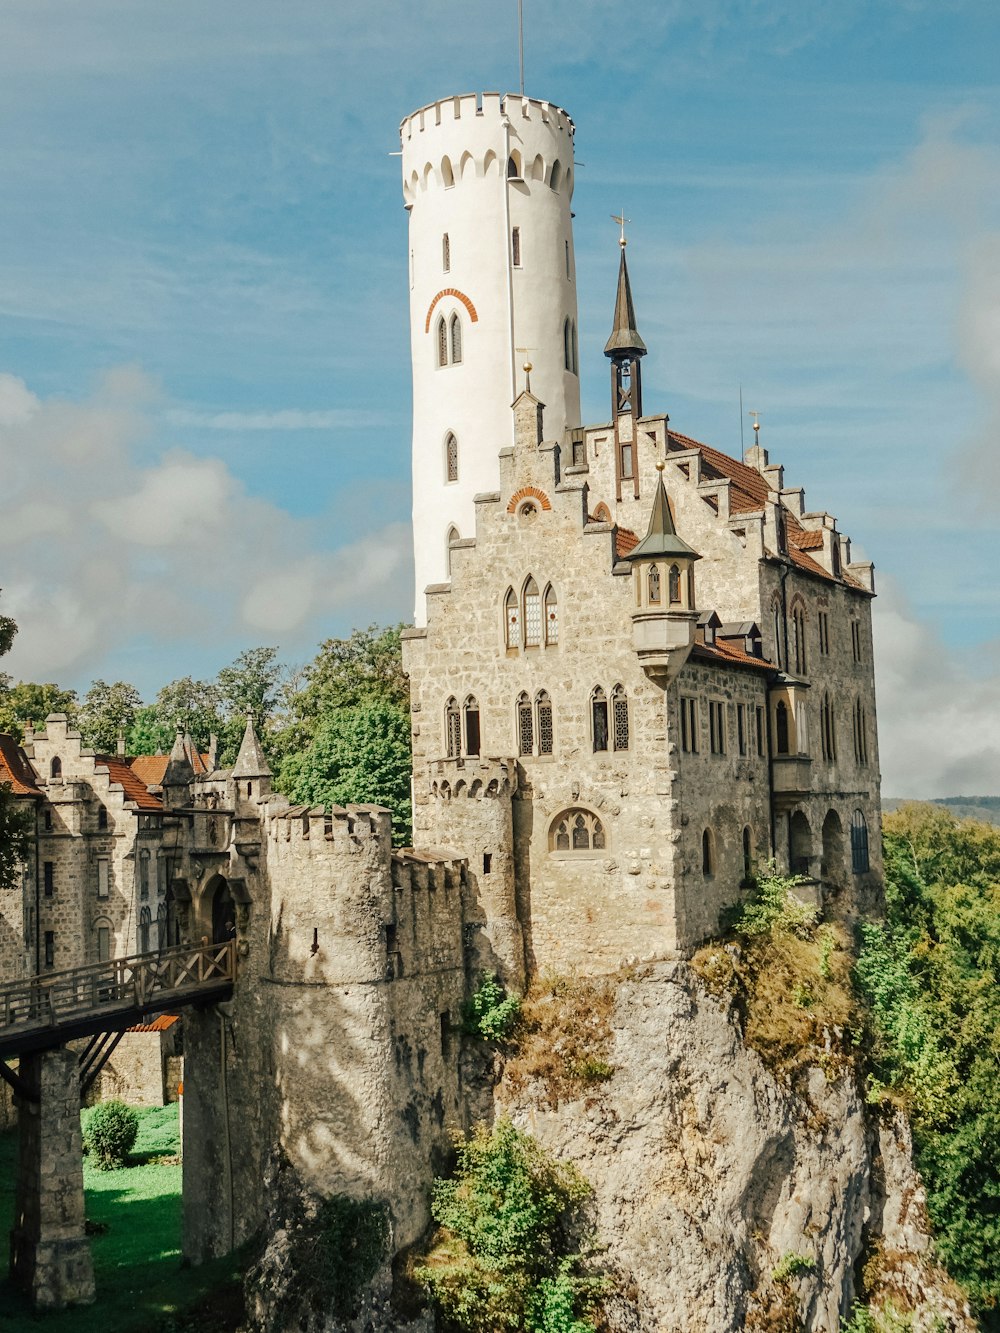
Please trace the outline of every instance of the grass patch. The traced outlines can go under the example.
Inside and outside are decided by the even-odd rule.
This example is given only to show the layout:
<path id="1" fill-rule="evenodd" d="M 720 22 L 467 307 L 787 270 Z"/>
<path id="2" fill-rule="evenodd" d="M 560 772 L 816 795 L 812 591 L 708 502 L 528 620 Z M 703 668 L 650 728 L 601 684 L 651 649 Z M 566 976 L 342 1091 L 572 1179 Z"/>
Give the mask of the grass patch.
<path id="1" fill-rule="evenodd" d="M 570 1100 L 610 1079 L 616 1070 L 609 1060 L 613 1035 L 611 1023 L 618 977 L 586 978 L 547 975 L 533 982 L 522 1002 L 519 1017 L 511 1038 L 511 1052 L 504 1067 L 504 1082 L 515 1093 L 536 1082 L 543 1085 L 549 1103 L 554 1107 L 562 1100 Z"/>
<path id="2" fill-rule="evenodd" d="M 84 1181 L 87 1217 L 98 1233 L 91 1236 L 97 1294 L 96 1304 L 44 1315 L 34 1314 L 7 1280 L 0 1284 L 0 1333 L 23 1333 L 30 1328 L 45 1333 L 180 1333 L 187 1329 L 201 1333 L 223 1333 L 238 1326 L 242 1310 L 240 1286 L 245 1261 L 238 1253 L 195 1268 L 181 1269 L 182 1204 L 177 1105 L 141 1110 L 139 1132 L 130 1160 L 136 1164 L 121 1169 L 100 1171 L 84 1157 Z M 16 1133 L 0 1136 L 0 1227 L 5 1235 L 13 1225 Z"/>

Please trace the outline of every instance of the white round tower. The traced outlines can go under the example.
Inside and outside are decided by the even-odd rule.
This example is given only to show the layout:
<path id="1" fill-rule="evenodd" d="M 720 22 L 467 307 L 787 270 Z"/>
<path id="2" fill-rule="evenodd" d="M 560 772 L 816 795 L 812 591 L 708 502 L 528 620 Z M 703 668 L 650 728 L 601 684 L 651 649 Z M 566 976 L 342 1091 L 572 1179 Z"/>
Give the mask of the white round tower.
<path id="1" fill-rule="evenodd" d="M 401 124 L 403 191 L 409 222 L 409 268 L 413 397 L 413 516 L 417 625 L 426 623 L 424 587 L 449 580 L 449 541 L 474 536 L 474 495 L 499 487 L 498 451 L 512 443 L 512 401 L 525 386 L 524 363 L 531 363 L 531 390 L 545 406 L 545 437 L 561 439 L 565 428 L 580 425 L 576 281 L 570 204 L 574 185 L 573 122 L 565 112 L 549 103 L 514 95 L 451 96 L 411 114 Z"/>

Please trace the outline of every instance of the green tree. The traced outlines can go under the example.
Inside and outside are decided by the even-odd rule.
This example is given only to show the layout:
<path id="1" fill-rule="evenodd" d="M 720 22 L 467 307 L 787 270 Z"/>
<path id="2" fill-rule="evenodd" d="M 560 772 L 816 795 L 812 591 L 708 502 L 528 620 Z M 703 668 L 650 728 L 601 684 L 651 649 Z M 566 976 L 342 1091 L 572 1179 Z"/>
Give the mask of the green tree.
<path id="1" fill-rule="evenodd" d="M 265 749 L 269 749 L 269 724 L 278 703 L 281 683 L 287 669 L 278 661 L 276 647 L 260 647 L 243 651 L 232 664 L 220 670 L 217 679 L 217 690 L 224 719 L 220 733 L 220 765 L 230 764 L 235 760 L 244 731 L 249 710 L 259 737 Z"/>
<path id="2" fill-rule="evenodd" d="M 411 770 L 410 726 L 408 713 L 386 698 L 376 698 L 360 705 L 340 709 L 323 721 L 306 749 L 285 759 L 280 772 L 280 785 L 293 802 L 315 804 L 379 804 L 388 807 L 394 815 L 394 841 L 400 846 L 409 839 L 411 826 L 410 774 Z"/>
<path id="3" fill-rule="evenodd" d="M 178 726 L 190 735 L 193 742 L 200 751 L 208 750 L 211 734 L 219 735 L 223 728 L 222 699 L 217 685 L 211 682 L 197 681 L 188 676 L 169 683 L 160 689 L 155 700 L 156 716 L 162 734 L 169 733 L 169 740 L 162 748 L 169 750 Z"/>
<path id="4" fill-rule="evenodd" d="M 376 699 L 383 699 L 404 710 L 409 708 L 409 685 L 402 669 L 401 634 L 404 625 L 383 628 L 373 624 L 364 630 L 355 630 L 347 639 L 330 639 L 323 643 L 317 656 L 304 670 L 304 683 L 290 701 L 290 710 L 295 721 L 314 726 L 337 710 L 354 707 Z"/>
<path id="5" fill-rule="evenodd" d="M 137 711 L 142 707 L 142 697 L 133 685 L 121 681 L 109 684 L 99 678 L 91 684 L 79 709 L 78 723 L 84 743 L 102 753 L 114 754 L 120 732 L 127 737 L 133 725 Z"/>
<path id="6" fill-rule="evenodd" d="M 13 685 L 6 683 L 0 690 L 0 732 L 11 735 L 20 742 L 23 738 L 25 726 L 30 723 L 37 729 L 42 727 L 47 716 L 51 713 L 66 713 L 72 725 L 76 721 L 78 706 L 77 693 L 72 690 L 64 690 L 54 683 L 19 682 Z"/>
<path id="7" fill-rule="evenodd" d="M 176 732 L 176 723 L 169 723 L 163 720 L 156 704 L 141 706 L 136 711 L 126 737 L 126 747 L 129 755 L 148 755 L 160 753 L 168 753 L 173 743 Z"/>
<path id="8" fill-rule="evenodd" d="M 986 1329 L 1000 1329 L 1000 1272 L 995 1259 L 1000 1250 L 1000 1191 L 995 1168 L 1000 1156 L 1000 1085 L 995 1074 L 1000 1063 L 1000 827 L 957 818 L 938 806 L 909 805 L 884 819 L 887 922 L 862 926 L 856 977 L 870 1007 L 872 1072 L 870 1095 L 900 1100 L 911 1112 L 916 1160 L 924 1180 L 939 1253 L 952 1275 L 968 1290 Z"/>
<path id="9" fill-rule="evenodd" d="M 579 1205 L 591 1193 L 589 1184 L 572 1165 L 561 1163 L 505 1118 L 489 1129 L 480 1124 L 467 1142 L 459 1143 L 455 1176 L 434 1181 L 431 1212 L 438 1226 L 431 1249 L 415 1273 L 450 1326 L 471 1333 L 496 1333 L 501 1330 L 523 1333 L 590 1333 L 597 1325 L 589 1318 L 606 1284 L 585 1272 L 576 1244 Z"/>

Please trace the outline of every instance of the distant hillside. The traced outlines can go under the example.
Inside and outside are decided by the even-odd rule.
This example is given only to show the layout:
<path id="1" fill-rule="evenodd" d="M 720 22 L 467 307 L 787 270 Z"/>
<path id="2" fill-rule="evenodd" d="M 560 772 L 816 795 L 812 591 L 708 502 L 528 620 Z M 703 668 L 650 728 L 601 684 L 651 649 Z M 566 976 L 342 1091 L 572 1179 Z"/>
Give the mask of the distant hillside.
<path id="1" fill-rule="evenodd" d="M 1000 825 L 1000 796 L 955 796 L 946 798 L 937 798 L 925 803 L 943 806 L 958 818 L 971 818 L 990 823 Z M 884 798 L 881 805 L 886 812 L 894 811 L 909 800 L 918 798 L 904 798 Z"/>

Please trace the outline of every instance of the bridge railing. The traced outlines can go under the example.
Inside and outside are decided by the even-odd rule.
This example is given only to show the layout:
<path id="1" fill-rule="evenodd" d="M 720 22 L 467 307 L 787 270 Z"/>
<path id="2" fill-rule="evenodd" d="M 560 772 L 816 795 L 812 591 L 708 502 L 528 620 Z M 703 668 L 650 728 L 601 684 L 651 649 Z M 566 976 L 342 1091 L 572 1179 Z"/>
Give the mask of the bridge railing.
<path id="1" fill-rule="evenodd" d="M 144 953 L 0 984 L 0 1035 L 46 1026 L 52 1027 L 105 1010 L 165 1008 L 201 990 L 209 990 L 236 981 L 235 940 L 216 944 L 174 947 L 158 953 Z"/>

